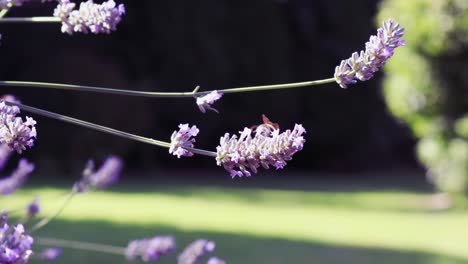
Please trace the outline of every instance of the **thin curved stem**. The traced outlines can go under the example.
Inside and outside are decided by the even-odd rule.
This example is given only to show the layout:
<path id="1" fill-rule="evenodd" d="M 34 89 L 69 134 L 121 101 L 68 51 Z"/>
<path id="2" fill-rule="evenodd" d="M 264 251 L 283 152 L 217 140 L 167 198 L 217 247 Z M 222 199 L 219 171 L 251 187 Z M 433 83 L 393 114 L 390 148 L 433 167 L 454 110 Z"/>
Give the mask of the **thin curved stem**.
<path id="1" fill-rule="evenodd" d="M 44 17 L 14 17 L 2 18 L 0 19 L 0 23 L 54 23 L 61 22 L 60 18 L 55 17 L 51 16 L 48 16 Z"/>
<path id="2" fill-rule="evenodd" d="M 68 84 L 52 83 L 36 82 L 14 81 L 0 81 L 0 86 L 13 87 L 32 87 L 56 89 L 82 91 L 111 94 L 115 94 L 131 96 L 148 97 L 193 97 L 207 94 L 212 91 L 197 92 L 199 88 L 198 86 L 191 92 L 152 92 L 128 90 L 115 89 L 99 87 Z M 321 80 L 302 82 L 282 84 L 273 85 L 255 86 L 241 87 L 216 90 L 219 92 L 226 93 L 235 93 L 257 91 L 284 89 L 318 85 L 335 82 L 335 78 L 330 78 Z"/>
<path id="3" fill-rule="evenodd" d="M 41 115 L 47 117 L 65 122 L 74 124 L 99 131 L 114 135 L 133 140 L 145 143 L 162 147 L 168 148 L 170 147 L 170 143 L 140 136 L 103 126 L 92 123 L 78 119 L 59 114 L 41 109 L 29 106 L 22 104 L 9 102 L 5 101 L 6 105 L 14 105 L 25 111 Z M 216 153 L 211 151 L 193 148 L 184 148 L 194 153 L 212 157 L 216 157 Z"/>
<path id="4" fill-rule="evenodd" d="M 330 78 L 326 79 L 312 81 L 300 82 L 293 83 L 279 84 L 274 85 L 254 86 L 242 87 L 234 88 L 230 88 L 226 89 L 218 90 L 219 92 L 228 93 L 237 93 L 242 92 L 259 91 L 270 90 L 285 89 L 302 87 L 309 86 L 319 85 L 329 83 L 335 82 L 335 78 Z"/>
<path id="5" fill-rule="evenodd" d="M 72 249 L 90 251 L 112 254 L 121 255 L 125 255 L 125 247 L 120 247 L 103 244 L 68 240 L 54 238 L 42 237 L 35 237 L 35 243 L 46 246 L 69 248 Z"/>
<path id="6" fill-rule="evenodd" d="M 43 218 L 43 219 L 34 225 L 30 230 L 31 230 L 30 233 L 33 233 L 44 227 L 46 225 L 51 221 L 57 217 L 65 208 L 70 202 L 76 193 L 77 192 L 72 191 L 68 196 L 64 202 L 55 213 L 54 213 L 48 217 Z"/>

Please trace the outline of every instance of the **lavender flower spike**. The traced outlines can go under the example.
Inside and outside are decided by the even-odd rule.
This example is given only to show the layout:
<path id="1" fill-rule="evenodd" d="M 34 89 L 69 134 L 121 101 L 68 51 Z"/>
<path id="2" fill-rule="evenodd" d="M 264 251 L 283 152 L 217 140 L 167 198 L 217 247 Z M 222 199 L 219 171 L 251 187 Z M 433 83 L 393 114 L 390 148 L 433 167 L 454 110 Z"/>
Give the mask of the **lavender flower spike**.
<path id="1" fill-rule="evenodd" d="M 8 161 L 13 151 L 11 148 L 10 148 L 5 144 L 0 144 L 0 171 L 3 170 L 3 169 Z"/>
<path id="2" fill-rule="evenodd" d="M 302 135 L 306 132 L 302 125 L 296 124 L 293 130 L 287 130 L 281 133 L 277 124 L 271 122 L 264 116 L 264 123 L 251 129 L 247 128 L 240 132 L 240 136 L 232 135 L 232 138 L 227 132 L 220 140 L 220 144 L 217 148 L 217 166 L 223 166 L 229 173 L 233 177 L 251 176 L 251 173 L 257 173 L 257 169 L 261 166 L 267 169 L 272 166 L 278 169 L 282 169 L 295 153 L 302 150 L 305 140 Z"/>
<path id="3" fill-rule="evenodd" d="M 336 67 L 334 76 L 337 83 L 343 88 L 347 88 L 348 85 L 356 83 L 356 80 L 365 81 L 373 77 L 373 74 L 379 70 L 394 53 L 394 49 L 405 44 L 405 42 L 402 38 L 404 34 L 404 28 L 401 27 L 390 18 L 388 21 L 384 22 L 382 27 L 377 30 L 377 35 L 371 36 L 369 41 L 365 45 L 365 51 L 358 52 L 353 53 L 351 57 L 346 60 L 342 60 L 339 66 Z"/>
<path id="4" fill-rule="evenodd" d="M 26 117 L 26 122 L 20 117 L 15 116 L 20 113 L 19 107 L 14 106 L 10 106 L 6 105 L 4 101 L 0 101 L 0 143 L 6 144 L 7 146 L 21 154 L 23 150 L 27 147 L 32 147 L 34 143 L 34 139 L 32 139 L 37 137 L 37 133 L 35 127 L 36 121 L 30 117 Z"/>
<path id="5" fill-rule="evenodd" d="M 182 156 L 189 156 L 187 157 L 193 156 L 193 153 L 184 148 L 193 148 L 194 146 L 195 138 L 191 138 L 198 135 L 199 129 L 194 125 L 190 128 L 188 124 L 179 124 L 179 131 L 174 131 L 171 137 L 171 141 L 169 151 L 169 153 L 174 155 L 179 158 Z"/>
<path id="6" fill-rule="evenodd" d="M 135 260 L 138 256 L 145 262 L 158 260 L 161 257 L 172 252 L 175 248 L 175 239 L 171 236 L 158 236 L 151 238 L 147 239 L 143 239 L 130 241 L 126 249 L 125 254 L 128 260 Z"/>
<path id="7" fill-rule="evenodd" d="M 193 242 L 187 246 L 179 256 L 178 259 L 178 264 L 197 264 L 200 258 L 201 258 L 208 253 L 212 252 L 215 248 L 215 242 L 208 240 L 202 239 L 198 239 Z"/>
<path id="8" fill-rule="evenodd" d="M 9 195 L 16 191 L 26 180 L 28 175 L 34 170 L 34 164 L 30 163 L 25 159 L 21 159 L 19 162 L 18 167 L 13 171 L 11 175 L 6 178 L 0 180 L 0 194 L 3 195 Z"/>
<path id="9" fill-rule="evenodd" d="M 81 2 L 80 6 L 78 10 L 74 10 L 76 4 L 69 1 L 71 0 L 59 0 L 59 3 L 54 11 L 54 16 L 60 18 L 62 22 L 62 27 L 61 29 L 63 33 L 73 34 L 75 32 L 79 32 L 86 33 L 90 32 L 94 34 L 104 33 L 108 34 L 116 30 L 116 28 L 125 13 L 125 8 L 123 4 L 116 6 L 116 3 L 112 0 L 105 1 L 101 4 L 96 4 L 91 0 L 85 2 Z"/>
<path id="10" fill-rule="evenodd" d="M 40 257 L 44 260 L 49 261 L 53 261 L 61 255 L 62 249 L 60 248 L 47 248 L 43 250 L 42 250 L 40 254 Z"/>
<path id="11" fill-rule="evenodd" d="M 109 156 L 98 170 L 94 171 L 94 163 L 90 160 L 87 164 L 83 172 L 83 176 L 81 180 L 76 183 L 73 188 L 74 191 L 80 193 L 85 192 L 92 188 L 100 189 L 104 189 L 118 181 L 119 176 L 123 167 L 123 162 L 121 158 L 117 156 Z"/>
<path id="12" fill-rule="evenodd" d="M 215 90 L 203 96 L 197 97 L 196 99 L 196 103 L 202 113 L 206 113 L 206 109 L 211 110 L 217 113 L 220 113 L 216 109 L 211 107 L 212 104 L 216 101 L 220 99 L 223 95 L 224 94 Z"/>
<path id="13" fill-rule="evenodd" d="M 6 217 L 4 215 L 0 221 L 0 263 L 5 264 L 23 264 L 27 263 L 29 259 L 33 252 L 31 250 L 33 242 L 34 241 L 32 237 L 26 234 L 23 225 L 19 224 L 11 229 L 6 221 Z"/>

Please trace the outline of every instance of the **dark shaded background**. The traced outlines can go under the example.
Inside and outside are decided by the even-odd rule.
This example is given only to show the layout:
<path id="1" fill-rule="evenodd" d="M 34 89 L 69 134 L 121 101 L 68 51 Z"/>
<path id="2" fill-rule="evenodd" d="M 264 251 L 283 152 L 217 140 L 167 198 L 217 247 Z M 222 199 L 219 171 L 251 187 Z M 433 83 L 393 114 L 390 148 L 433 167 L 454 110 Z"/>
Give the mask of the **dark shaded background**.
<path id="1" fill-rule="evenodd" d="M 197 84 L 206 90 L 245 86 L 304 81 L 332 77 L 336 65 L 355 51 L 361 50 L 371 34 L 375 33 L 374 18 L 379 1 L 314 0 L 282 1 L 265 0 L 233 1 L 200 1 L 172 0 L 168 1 L 125 1 L 127 13 L 116 32 L 110 35 L 67 35 L 60 33 L 60 24 L 1 24 L 2 39 L 0 72 L 3 80 L 56 82 L 151 91 L 191 91 Z M 220 136 L 261 122 L 261 114 L 265 114 L 285 129 L 301 122 L 307 130 L 307 142 L 303 151 L 298 153 L 287 170 L 304 169 L 344 172 L 416 167 L 413 151 L 414 141 L 408 129 L 396 121 L 387 111 L 381 95 L 379 73 L 376 78 L 344 90 L 335 84 L 287 90 L 225 95 L 216 106 L 221 113 L 200 114 L 193 99 L 156 98 L 152 99 L 29 88 L 1 88 L 3 93 L 15 93 L 26 104 L 42 108 L 129 132 L 162 140 L 169 140 L 170 135 L 179 123 L 197 124 L 201 131 L 197 139 L 197 148 L 214 149 Z M 81 168 L 88 157 L 100 159 L 111 153 L 122 155 L 131 169 L 178 168 L 214 168 L 214 161 L 204 157 L 178 160 L 164 149 L 120 138 L 33 115 L 39 122 L 37 146 L 25 154 L 43 167 L 53 171 L 68 171 Z M 51 15 L 54 4 L 38 4 L 12 10 L 11 16 Z"/>

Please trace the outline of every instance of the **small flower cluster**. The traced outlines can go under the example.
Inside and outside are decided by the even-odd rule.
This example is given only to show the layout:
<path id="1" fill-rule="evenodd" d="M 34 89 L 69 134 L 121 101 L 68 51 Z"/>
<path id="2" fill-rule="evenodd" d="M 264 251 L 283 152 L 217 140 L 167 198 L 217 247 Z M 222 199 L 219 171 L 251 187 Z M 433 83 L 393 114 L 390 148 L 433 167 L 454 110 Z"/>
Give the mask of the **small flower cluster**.
<path id="1" fill-rule="evenodd" d="M 199 129 L 195 125 L 191 127 L 187 124 L 179 124 L 179 131 L 174 131 L 171 137 L 171 141 L 169 151 L 169 153 L 179 158 L 182 156 L 193 156 L 193 153 L 185 148 L 193 148 L 194 146 L 195 138 L 191 138 L 198 135 Z"/>
<path id="2" fill-rule="evenodd" d="M 198 105 L 199 109 L 202 113 L 206 113 L 206 109 L 211 110 L 217 113 L 220 113 L 216 109 L 211 107 L 212 104 L 218 100 L 223 96 L 223 93 L 222 93 L 215 90 L 203 96 L 197 97 L 196 100 L 196 104 Z"/>
<path id="3" fill-rule="evenodd" d="M 203 239 L 198 239 L 193 242 L 187 246 L 179 256 L 178 259 L 178 264 L 197 264 L 202 257 L 209 253 L 213 252 L 216 246 L 215 242 L 209 240 Z"/>
<path id="4" fill-rule="evenodd" d="M 35 120 L 27 116 L 25 121 L 20 117 L 16 116 L 21 112 L 17 106 L 12 106 L 6 105 L 4 101 L 0 101 L 0 143 L 5 144 L 12 149 L 16 150 L 20 155 L 27 147 L 31 148 L 34 143 L 34 139 L 38 136 L 35 128 L 36 122 Z"/>
<path id="5" fill-rule="evenodd" d="M 117 26 L 125 13 L 125 8 L 123 4 L 118 5 L 112 0 L 105 1 L 101 4 L 96 4 L 91 0 L 85 2 L 81 2 L 80 6 L 78 10 L 74 10 L 76 5 L 76 4 L 67 0 L 59 0 L 59 3 L 54 11 L 54 16 L 60 18 L 62 22 L 62 27 L 61 29 L 63 33 L 73 34 L 75 32 L 89 33 L 90 32 L 94 34 L 105 33 L 109 34 L 111 31 L 115 31 Z"/>
<path id="6" fill-rule="evenodd" d="M 144 239 L 130 241 L 126 249 L 125 254 L 128 260 L 134 260 L 139 257 L 145 262 L 158 260 L 161 257 L 174 251 L 176 247 L 175 239 L 171 236 L 157 236 L 152 238 Z"/>
<path id="7" fill-rule="evenodd" d="M 34 169 L 34 164 L 33 164 L 29 162 L 25 159 L 21 159 L 19 162 L 18 167 L 13 171 L 11 175 L 6 178 L 0 180 L 0 194 L 3 195 L 10 195 L 26 181 L 27 177 Z"/>
<path id="8" fill-rule="evenodd" d="M 33 252 L 31 250 L 33 242 L 33 238 L 25 233 L 24 225 L 18 224 L 11 229 L 6 220 L 6 215 L 2 215 L 2 219 L 0 219 L 0 263 L 5 264 L 23 264 L 27 263 L 29 259 Z"/>
<path id="9" fill-rule="evenodd" d="M 220 144 L 217 148 L 217 166 L 223 166 L 229 173 L 233 177 L 251 176 L 251 172 L 256 173 L 258 168 L 262 166 L 267 170 L 271 165 L 277 169 L 281 169 L 286 165 L 286 161 L 291 160 L 293 155 L 298 151 L 302 150 L 305 140 L 302 135 L 306 132 L 302 125 L 296 124 L 293 130 L 287 130 L 281 134 L 277 124 L 272 123 L 264 116 L 264 123 L 258 126 L 253 129 L 247 128 L 240 132 L 239 138 L 235 135 L 230 136 L 227 132 L 220 140 Z M 252 137 L 252 133 L 256 134 Z"/>
<path id="10" fill-rule="evenodd" d="M 94 171 L 94 162 L 90 160 L 87 164 L 83 172 L 83 176 L 73 187 L 74 192 L 82 193 L 87 191 L 92 188 L 101 189 L 107 188 L 108 186 L 117 182 L 123 167 L 123 162 L 121 158 L 116 156 L 110 156 L 104 161 L 102 165 L 98 170 Z"/>
<path id="11" fill-rule="evenodd" d="M 404 28 L 401 27 L 390 18 L 388 21 L 384 22 L 382 28 L 377 29 L 377 35 L 371 36 L 369 41 L 365 44 L 366 50 L 359 53 L 354 52 L 350 58 L 346 60 L 342 60 L 339 66 L 336 67 L 334 76 L 337 83 L 343 88 L 347 88 L 347 85 L 357 83 L 356 79 L 362 81 L 366 81 L 373 77 L 373 74 L 379 70 L 394 53 L 394 49 L 405 44 L 405 42 L 402 38 L 404 34 Z"/>

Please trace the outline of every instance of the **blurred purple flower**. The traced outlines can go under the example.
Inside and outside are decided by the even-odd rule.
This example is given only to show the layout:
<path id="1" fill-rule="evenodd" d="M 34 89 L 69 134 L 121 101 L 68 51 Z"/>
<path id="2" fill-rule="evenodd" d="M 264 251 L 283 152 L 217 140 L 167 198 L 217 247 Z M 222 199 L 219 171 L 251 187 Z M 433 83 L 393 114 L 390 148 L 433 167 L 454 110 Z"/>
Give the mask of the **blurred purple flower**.
<path id="1" fill-rule="evenodd" d="M 39 203 L 39 197 L 36 197 L 31 203 L 30 202 L 26 208 L 26 213 L 28 216 L 28 218 L 32 218 L 38 214 L 41 210 L 41 207 Z"/>
<path id="2" fill-rule="evenodd" d="M 20 113 L 19 107 L 14 106 L 10 106 L 6 105 L 4 101 L 0 101 L 0 143 L 6 144 L 7 146 L 21 154 L 23 150 L 27 147 L 32 147 L 34 143 L 34 139 L 32 139 L 37 137 L 37 133 L 35 127 L 36 121 L 30 117 L 26 117 L 26 122 L 20 117 L 15 116 Z"/>
<path id="3" fill-rule="evenodd" d="M 9 148 L 6 144 L 0 144 L 0 171 L 3 170 L 3 169 L 8 161 L 13 151 L 13 150 Z"/>
<path id="4" fill-rule="evenodd" d="M 350 58 L 346 60 L 342 60 L 339 66 L 336 67 L 334 76 L 336 81 L 342 88 L 347 88 L 348 84 L 353 84 L 357 82 L 356 80 L 365 81 L 373 77 L 373 74 L 379 70 L 394 53 L 394 49 L 405 44 L 405 42 L 402 38 L 404 34 L 404 28 L 401 27 L 390 18 L 388 21 L 384 22 L 382 28 L 377 29 L 377 35 L 371 36 L 369 41 L 365 45 L 365 51 L 361 51 L 360 53 L 354 52 Z"/>
<path id="5" fill-rule="evenodd" d="M 251 172 L 257 173 L 257 169 L 261 166 L 267 169 L 272 166 L 278 169 L 282 169 L 295 153 L 302 150 L 305 140 L 302 135 L 306 132 L 302 125 L 296 124 L 293 130 L 287 130 L 281 133 L 277 124 L 271 122 L 264 116 L 264 123 L 251 129 L 247 128 L 240 132 L 239 137 L 226 133 L 220 140 L 220 144 L 217 148 L 217 166 L 223 166 L 229 173 L 233 177 L 251 176 Z"/>
<path id="6" fill-rule="evenodd" d="M 85 2 L 81 2 L 78 10 L 74 10 L 76 4 L 67 0 L 59 0 L 59 3 L 54 11 L 54 16 L 60 18 L 62 22 L 62 27 L 61 29 L 63 33 L 73 34 L 75 32 L 89 33 L 90 32 L 94 34 L 105 33 L 109 34 L 111 31 L 115 31 L 117 26 L 125 13 L 125 8 L 123 4 L 118 5 L 112 0 L 105 1 L 101 4 L 96 4 L 91 0 Z"/>
<path id="7" fill-rule="evenodd" d="M 28 203 L 27 210 L 27 214 L 28 218 L 31 218 L 38 214 L 40 212 L 40 208 L 39 199 L 37 196 L 29 205 Z"/>
<path id="8" fill-rule="evenodd" d="M 199 129 L 194 125 L 190 128 L 188 124 L 179 124 L 179 131 L 174 131 L 171 137 L 171 141 L 169 151 L 169 153 L 179 158 L 182 156 L 193 156 L 193 153 L 184 148 L 193 148 L 194 146 L 195 139 L 194 137 L 199 133 Z"/>
<path id="9" fill-rule="evenodd" d="M 30 163 L 25 159 L 21 159 L 19 162 L 18 167 L 13 171 L 11 175 L 5 178 L 0 180 L 0 194 L 3 195 L 9 195 L 13 193 L 17 189 L 26 181 L 28 174 L 30 174 L 34 169 L 34 164 Z"/>
<path id="10" fill-rule="evenodd" d="M 81 180 L 76 183 L 73 188 L 74 191 L 80 193 L 85 192 L 92 188 L 100 189 L 104 189 L 113 184 L 117 182 L 123 167 L 123 162 L 121 158 L 117 156 L 109 156 L 103 163 L 98 170 L 94 171 L 94 162 L 90 160 L 88 161 L 84 170 Z"/>
<path id="11" fill-rule="evenodd" d="M 178 259 L 178 264 L 197 264 L 200 259 L 201 258 L 208 253 L 214 251 L 215 247 L 215 242 L 208 240 L 202 239 L 198 239 L 193 242 L 187 246 L 179 256 Z"/>
<path id="12" fill-rule="evenodd" d="M 0 219 L 0 263 L 5 264 L 24 264 L 28 262 L 29 258 L 33 253 L 31 249 L 33 242 L 33 238 L 25 233 L 23 225 L 19 224 L 11 229 L 8 224 L 6 220 L 6 215 L 2 215 L 2 219 Z"/>
<path id="13" fill-rule="evenodd" d="M 227 263 L 223 260 L 217 257 L 211 257 L 207 262 L 206 264 L 225 264 Z"/>
<path id="14" fill-rule="evenodd" d="M 157 236 L 152 238 L 144 239 L 130 241 L 126 249 L 125 254 L 128 260 L 134 260 L 139 257 L 145 262 L 158 260 L 161 257 L 173 251 L 176 247 L 175 243 L 175 239 L 171 236 Z"/>
<path id="15" fill-rule="evenodd" d="M 24 2 L 30 1 L 28 0 L 0 0 L 0 10 L 7 9 L 9 9 L 14 6 L 22 6 Z"/>
<path id="16" fill-rule="evenodd" d="M 198 106 L 201 112 L 204 113 L 206 112 L 206 109 L 211 110 L 217 113 L 219 113 L 216 109 L 211 107 L 212 104 L 218 100 L 223 96 L 223 93 L 222 93 L 215 90 L 203 96 L 197 97 L 196 99 L 196 103 Z"/>
<path id="17" fill-rule="evenodd" d="M 58 257 L 59 257 L 62 251 L 62 249 L 60 248 L 47 248 L 43 250 L 42 250 L 40 254 L 40 257 L 44 260 L 49 261 L 53 261 Z"/>

